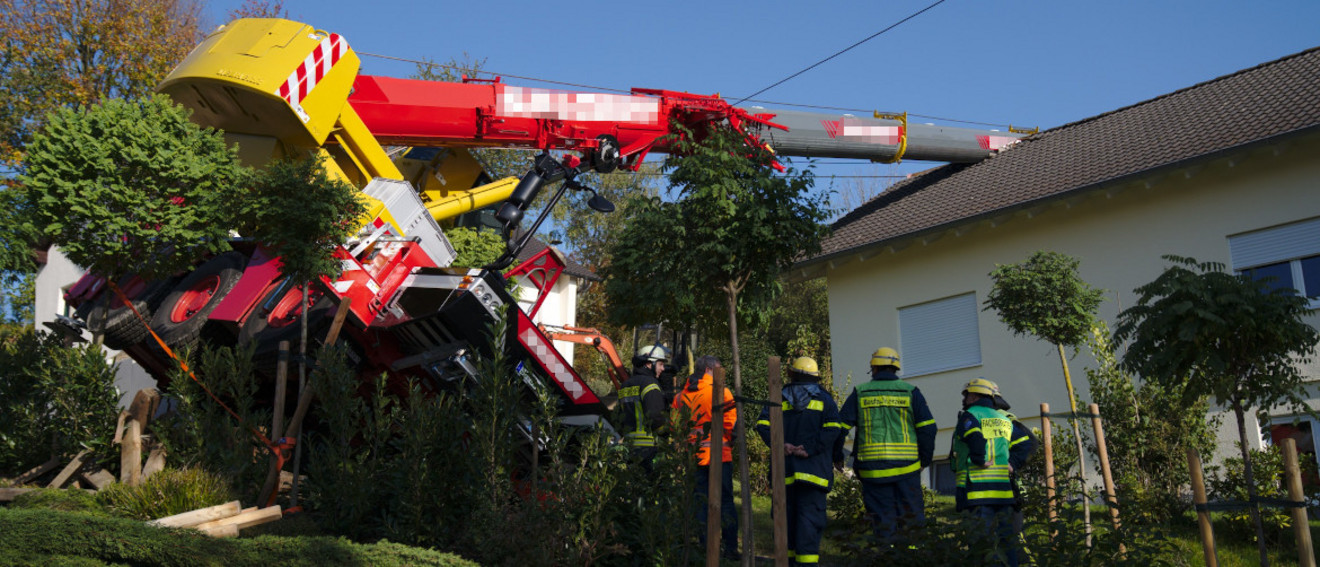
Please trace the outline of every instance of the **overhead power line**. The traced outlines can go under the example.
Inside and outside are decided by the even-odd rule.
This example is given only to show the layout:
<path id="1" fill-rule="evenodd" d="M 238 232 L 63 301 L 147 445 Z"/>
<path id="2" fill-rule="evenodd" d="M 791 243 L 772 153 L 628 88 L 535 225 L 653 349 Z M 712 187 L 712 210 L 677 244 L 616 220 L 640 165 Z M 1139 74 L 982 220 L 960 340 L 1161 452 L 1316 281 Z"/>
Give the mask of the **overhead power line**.
<path id="1" fill-rule="evenodd" d="M 926 7 L 883 29 L 868 37 L 849 46 L 791 75 L 740 100 L 734 104 L 739 104 L 751 98 L 761 94 L 782 84 L 863 44 L 932 9 L 946 0 L 939 0 Z"/>

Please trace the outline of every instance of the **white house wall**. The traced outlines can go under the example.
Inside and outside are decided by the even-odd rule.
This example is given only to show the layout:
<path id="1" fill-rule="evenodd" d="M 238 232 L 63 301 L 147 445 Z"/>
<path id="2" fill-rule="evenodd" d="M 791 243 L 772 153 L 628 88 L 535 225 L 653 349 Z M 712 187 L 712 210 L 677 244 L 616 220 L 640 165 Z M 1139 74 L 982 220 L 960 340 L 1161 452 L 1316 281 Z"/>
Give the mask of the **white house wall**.
<path id="1" fill-rule="evenodd" d="M 66 305 L 63 299 L 64 289 L 74 284 L 85 272 L 61 253 L 57 247 L 52 246 L 48 251 L 46 264 L 37 272 L 35 286 L 34 317 L 35 328 L 39 330 L 49 330 L 44 323 L 52 322 L 60 315 L 66 315 Z M 115 384 L 120 393 L 119 407 L 127 408 L 138 390 L 155 387 L 156 382 L 146 371 L 130 358 L 112 350 L 102 347 L 107 360 L 118 365 Z M 84 338 L 90 339 L 89 333 L 84 333 Z"/>
<path id="2" fill-rule="evenodd" d="M 1320 142 L 1313 140 L 1285 145 L 1277 156 L 1273 149 L 1216 161 L 1199 168 L 1134 183 L 1016 215 L 995 225 L 985 220 L 958 235 L 948 233 L 927 243 L 918 242 L 900 250 L 883 252 L 866 259 L 838 259 L 827 273 L 835 383 L 846 391 L 867 377 L 869 356 L 878 346 L 900 347 L 898 310 L 903 307 L 972 292 L 981 308 L 992 285 L 988 274 L 999 264 L 1021 262 L 1036 250 L 1052 250 L 1080 258 L 1080 277 L 1107 292 L 1099 314 L 1112 327 L 1117 314 L 1134 303 L 1133 289 L 1156 278 L 1167 265 L 1160 255 L 1173 254 L 1229 264 L 1229 235 L 1320 216 Z M 924 392 L 940 428 L 936 455 L 947 455 L 962 385 L 979 375 L 996 381 L 1020 418 L 1039 418 L 1039 403 L 1049 403 L 1053 412 L 1068 412 L 1067 395 L 1055 346 L 1031 337 L 1014 336 L 993 312 L 977 311 L 982 361 L 979 366 L 907 378 Z M 1090 400 L 1085 369 L 1095 361 L 1085 352 L 1069 360 L 1072 377 L 1081 399 Z M 1230 414 L 1221 433 L 1221 451 L 1230 450 L 1237 434 Z M 1320 376 L 1319 362 L 1304 369 L 1311 376 Z M 1258 435 L 1254 422 L 1248 434 Z M 852 384 L 844 384 L 851 372 Z"/>

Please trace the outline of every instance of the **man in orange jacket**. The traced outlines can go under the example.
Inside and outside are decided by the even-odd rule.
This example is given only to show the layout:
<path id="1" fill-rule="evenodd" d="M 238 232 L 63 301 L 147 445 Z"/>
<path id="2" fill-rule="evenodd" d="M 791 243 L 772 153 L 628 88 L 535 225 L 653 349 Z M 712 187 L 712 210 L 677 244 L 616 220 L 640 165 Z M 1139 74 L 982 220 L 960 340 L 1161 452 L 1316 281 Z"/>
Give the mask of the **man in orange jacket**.
<path id="1" fill-rule="evenodd" d="M 702 356 L 696 363 L 696 372 L 690 377 L 686 386 L 674 400 L 673 408 L 689 412 L 689 441 L 698 445 L 698 466 L 696 475 L 697 519 L 703 527 L 707 521 L 707 511 L 709 468 L 711 456 L 711 403 L 713 395 L 713 372 L 722 366 L 715 356 Z M 722 407 L 722 449 L 721 528 L 724 556 L 730 559 L 740 559 L 738 548 L 738 513 L 734 503 L 732 479 L 732 455 L 733 435 L 738 417 L 732 392 L 724 387 Z M 706 531 L 701 529 L 699 533 L 704 546 Z"/>

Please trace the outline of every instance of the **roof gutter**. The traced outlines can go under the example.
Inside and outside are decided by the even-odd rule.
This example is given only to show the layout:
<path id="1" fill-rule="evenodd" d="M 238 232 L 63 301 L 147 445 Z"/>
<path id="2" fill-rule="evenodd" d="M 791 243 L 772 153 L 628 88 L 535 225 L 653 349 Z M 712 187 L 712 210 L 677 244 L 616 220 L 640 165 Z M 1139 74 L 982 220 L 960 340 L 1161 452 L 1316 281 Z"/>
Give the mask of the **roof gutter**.
<path id="1" fill-rule="evenodd" d="M 1303 138 L 1312 133 L 1320 133 L 1320 123 L 1308 126 L 1250 142 L 1229 147 L 1144 169 L 1016 204 L 933 226 L 920 230 L 853 247 L 794 264 L 784 276 L 792 282 L 823 276 L 823 273 L 811 276 L 806 275 L 807 270 L 815 271 L 822 264 L 885 246 L 942 233 L 960 226 L 971 224 L 1037 207 L 1043 204 L 1132 182 L 1143 177 L 1151 177 L 1183 169 L 1197 164 L 1251 151 L 1297 138 Z"/>

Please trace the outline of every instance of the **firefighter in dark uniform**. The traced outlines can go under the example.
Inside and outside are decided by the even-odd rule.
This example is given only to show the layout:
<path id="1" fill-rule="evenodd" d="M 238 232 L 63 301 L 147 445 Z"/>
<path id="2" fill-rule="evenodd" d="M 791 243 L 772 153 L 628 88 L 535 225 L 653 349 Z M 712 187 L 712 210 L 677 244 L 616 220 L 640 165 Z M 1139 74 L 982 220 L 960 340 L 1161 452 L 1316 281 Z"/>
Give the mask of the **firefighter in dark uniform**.
<path id="1" fill-rule="evenodd" d="M 782 404 L 785 454 L 786 512 L 789 559 L 800 565 L 814 565 L 819 563 L 820 539 L 827 520 L 826 511 L 827 494 L 833 486 L 832 462 L 836 440 L 844 430 L 837 406 L 831 394 L 819 385 L 820 377 L 816 361 L 808 357 L 798 357 L 788 370 L 791 382 L 784 386 Z M 770 408 L 765 407 L 756 424 L 756 430 L 768 447 L 771 441 Z"/>
<path id="2" fill-rule="evenodd" d="M 662 391 L 657 379 L 668 359 L 668 351 L 658 344 L 640 348 L 633 358 L 633 373 L 619 388 L 619 421 L 625 441 L 629 446 L 634 461 L 639 462 L 649 470 L 657 451 L 655 434 L 667 419 Z"/>
<path id="3" fill-rule="evenodd" d="M 951 460 L 956 478 L 956 506 L 959 511 L 967 511 L 981 520 L 995 546 L 992 551 L 1006 565 L 1017 567 L 1017 536 L 1013 521 L 1013 509 L 1015 498 L 1011 478 L 1014 469 L 1010 462 L 1010 443 L 1013 438 L 1013 420 L 1004 412 L 995 408 L 994 398 L 999 394 L 998 386 L 985 378 L 975 378 L 963 388 L 963 411 L 959 413 L 953 436 L 953 452 Z"/>
<path id="4" fill-rule="evenodd" d="M 898 354 L 894 349 L 886 347 L 876 350 L 871 359 L 872 380 L 858 386 L 846 401 L 841 411 L 841 419 L 848 428 L 857 427 L 852 452 L 854 470 L 862 482 L 863 500 L 876 534 L 884 545 L 893 544 L 896 531 L 900 526 L 919 525 L 925 522 L 923 493 L 919 472 L 931 464 L 937 427 L 923 395 L 918 388 L 900 379 L 897 374 L 901 367 Z M 836 467 L 843 467 L 842 442 L 836 444 Z"/>

